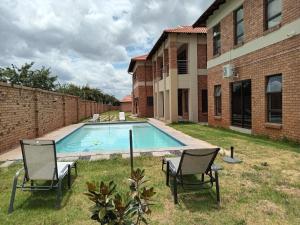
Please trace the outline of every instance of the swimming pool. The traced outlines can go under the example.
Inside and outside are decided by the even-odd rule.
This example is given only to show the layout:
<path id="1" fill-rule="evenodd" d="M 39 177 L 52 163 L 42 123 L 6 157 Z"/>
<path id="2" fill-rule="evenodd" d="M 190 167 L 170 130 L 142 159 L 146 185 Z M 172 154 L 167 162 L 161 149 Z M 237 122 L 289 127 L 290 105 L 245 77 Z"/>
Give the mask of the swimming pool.
<path id="1" fill-rule="evenodd" d="M 133 145 L 134 151 L 152 151 L 159 148 L 177 147 L 184 146 L 182 143 L 148 123 L 119 123 L 115 124 L 87 124 L 83 126 L 61 140 L 56 143 L 56 148 L 58 153 L 90 152 L 109 153 L 129 153 L 129 130 L 132 130 L 133 138 Z"/>

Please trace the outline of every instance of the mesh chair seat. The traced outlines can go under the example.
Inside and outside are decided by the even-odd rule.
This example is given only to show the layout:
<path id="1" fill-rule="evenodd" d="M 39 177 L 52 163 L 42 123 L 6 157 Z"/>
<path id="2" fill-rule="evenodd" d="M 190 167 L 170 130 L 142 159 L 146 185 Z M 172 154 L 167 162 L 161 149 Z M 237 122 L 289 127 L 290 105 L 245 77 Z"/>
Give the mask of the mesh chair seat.
<path id="1" fill-rule="evenodd" d="M 177 173 L 180 163 L 181 157 L 176 157 L 172 158 L 165 158 L 165 161 L 168 162 L 169 162 L 170 168 L 172 173 Z"/>
<path id="2" fill-rule="evenodd" d="M 23 168 L 18 171 L 14 177 L 12 191 L 11 195 L 9 208 L 8 212 L 11 213 L 13 210 L 14 202 L 16 193 L 16 189 L 19 188 L 23 191 L 48 191 L 53 189 L 57 189 L 57 206 L 60 207 L 60 201 L 62 197 L 62 181 L 66 176 L 68 179 L 68 187 L 71 188 L 71 169 L 74 168 L 77 176 L 77 166 L 76 161 L 72 162 L 57 162 L 56 152 L 55 141 L 51 140 L 21 140 L 20 142 L 22 151 L 23 161 Z M 24 169 L 24 176 L 22 184 L 18 186 L 18 178 L 20 174 Z M 35 181 L 43 181 L 51 181 L 51 184 L 41 185 Z M 30 181 L 30 186 L 25 184 Z"/>
<path id="3" fill-rule="evenodd" d="M 218 148 L 202 148 L 204 149 L 186 150 L 183 151 L 181 157 L 168 158 L 164 158 L 162 162 L 162 170 L 165 163 L 167 165 L 166 178 L 166 183 L 169 187 L 169 177 L 171 176 L 173 179 L 173 187 L 174 203 L 176 204 L 178 203 L 177 194 L 177 183 L 179 183 L 183 186 L 184 185 L 183 176 L 188 175 L 192 175 L 201 174 L 201 182 L 199 183 L 202 187 L 204 183 L 211 183 L 211 188 L 215 182 L 216 188 L 217 200 L 219 205 L 220 201 L 218 171 L 220 167 L 213 164 L 216 157 L 220 149 Z M 205 181 L 205 176 L 209 176 L 209 180 Z M 196 185 L 191 183 L 190 183 L 190 185 Z"/>
<path id="4" fill-rule="evenodd" d="M 70 168 L 74 167 L 75 162 L 57 162 L 57 167 L 59 180 L 62 176 L 63 178 L 68 172 L 68 166 L 72 167 Z"/>

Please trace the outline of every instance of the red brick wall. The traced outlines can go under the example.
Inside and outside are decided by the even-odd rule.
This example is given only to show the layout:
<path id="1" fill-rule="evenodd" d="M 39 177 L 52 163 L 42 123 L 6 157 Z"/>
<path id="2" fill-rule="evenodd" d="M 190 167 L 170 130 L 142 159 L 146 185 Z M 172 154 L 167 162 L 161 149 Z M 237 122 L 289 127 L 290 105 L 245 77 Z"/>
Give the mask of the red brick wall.
<path id="1" fill-rule="evenodd" d="M 55 94 L 52 92 L 42 91 L 38 91 L 37 94 L 38 126 L 38 136 L 40 136 L 50 131 L 52 131 L 63 126 L 64 126 L 64 121 L 63 100 L 63 95 L 59 94 Z"/>
<path id="2" fill-rule="evenodd" d="M 5 152 L 10 149 L 18 143 L 20 139 L 31 138 L 38 137 L 61 127 L 74 123 L 91 116 L 94 113 L 100 113 L 110 109 L 108 106 L 89 101 L 82 100 L 75 96 L 65 95 L 57 93 L 24 87 L 16 86 L 12 87 L 8 84 L 0 83 L 0 154 Z M 118 110 L 119 106 L 112 106 L 111 110 Z"/>
<path id="3" fill-rule="evenodd" d="M 152 82 L 152 65 L 150 64 L 142 64 L 137 66 L 134 72 L 134 74 L 136 77 L 136 83 L 138 80 L 138 84 L 133 90 L 133 98 L 132 105 L 133 113 L 137 114 L 140 117 L 153 117 L 153 106 L 147 106 L 147 97 L 152 96 L 153 98 L 153 85 L 149 86 L 149 83 Z M 136 101 L 138 105 L 137 113 L 134 105 Z"/>
<path id="4" fill-rule="evenodd" d="M 222 64 L 208 70 L 208 89 L 209 111 L 208 120 L 210 125 L 228 127 L 231 125 L 230 82 L 247 79 L 251 79 L 252 87 L 252 131 L 254 134 L 267 135 L 273 138 L 281 138 L 285 137 L 289 139 L 300 141 L 300 112 L 299 108 L 300 102 L 300 56 L 299 51 L 300 35 L 259 50 L 236 59 L 231 62 L 235 67 L 238 77 L 231 80 L 222 78 Z M 266 76 L 282 73 L 283 85 L 283 120 L 281 129 L 270 128 L 267 123 L 266 108 L 267 103 L 265 95 L 266 89 Z M 214 100 L 213 95 L 214 85 L 222 84 L 222 117 L 218 118 L 214 116 Z"/>
<path id="5" fill-rule="evenodd" d="M 74 96 L 65 96 L 65 124 L 72 124 L 77 122 L 78 120 L 78 110 L 77 110 L 79 98 Z"/>
<path id="6" fill-rule="evenodd" d="M 207 45 L 205 44 L 198 44 L 197 49 L 197 68 L 200 69 L 206 69 L 207 67 Z"/>
<path id="7" fill-rule="evenodd" d="M 0 132 L 0 153 L 5 151 L 10 148 L 17 143 L 21 139 L 25 137 L 32 138 L 36 136 L 35 115 L 35 97 L 34 90 L 26 88 L 21 89 L 17 89 L 6 86 L 0 86 L 0 123 L 1 127 Z"/>
<path id="8" fill-rule="evenodd" d="M 125 112 L 131 112 L 132 108 L 132 102 L 121 102 L 120 107 L 120 111 Z"/>
<path id="9" fill-rule="evenodd" d="M 270 31 L 265 31 L 264 16 L 264 0 L 249 0 L 244 2 L 243 6 L 244 8 L 244 31 L 245 29 L 244 44 L 252 40 L 262 36 Z M 232 12 L 227 15 L 220 21 L 221 29 L 221 52 L 222 54 L 228 51 L 234 47 L 234 13 Z M 300 17 L 300 4 L 299 0 L 282 0 L 282 17 L 281 26 L 291 22 Z M 212 52 L 213 50 L 213 44 L 212 39 L 213 35 L 212 28 L 210 28 L 207 33 L 207 46 L 208 50 L 207 55 L 209 60 L 213 58 Z M 273 30 L 277 28 L 273 28 Z"/>

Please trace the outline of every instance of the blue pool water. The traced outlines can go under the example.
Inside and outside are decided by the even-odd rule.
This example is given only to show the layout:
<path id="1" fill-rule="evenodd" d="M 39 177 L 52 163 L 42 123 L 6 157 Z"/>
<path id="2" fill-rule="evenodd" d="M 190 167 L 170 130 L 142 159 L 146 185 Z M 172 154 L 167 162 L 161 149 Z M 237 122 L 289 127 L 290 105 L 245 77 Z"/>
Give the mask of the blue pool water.
<path id="1" fill-rule="evenodd" d="M 140 150 L 141 151 L 150 151 L 157 148 L 172 147 L 176 147 L 183 146 L 183 144 L 148 123 L 129 123 L 125 124 L 107 124 L 89 125 L 85 125 L 61 140 L 57 143 L 56 148 L 58 153 L 88 152 L 103 152 L 107 153 L 124 152 L 129 152 L 129 131 L 131 128 L 133 135 L 133 143 L 134 151 Z"/>

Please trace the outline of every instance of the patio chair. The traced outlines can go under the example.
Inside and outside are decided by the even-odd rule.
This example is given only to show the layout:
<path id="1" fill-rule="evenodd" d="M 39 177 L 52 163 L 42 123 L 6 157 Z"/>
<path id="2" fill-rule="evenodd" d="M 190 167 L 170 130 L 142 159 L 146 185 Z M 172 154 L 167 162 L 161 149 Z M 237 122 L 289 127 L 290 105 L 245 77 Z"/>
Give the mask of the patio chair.
<path id="1" fill-rule="evenodd" d="M 123 112 L 119 112 L 119 121 L 125 121 L 126 120 L 125 113 Z"/>
<path id="2" fill-rule="evenodd" d="M 46 191 L 54 189 L 58 190 L 57 191 L 57 206 L 60 207 L 60 203 L 62 196 L 62 182 L 64 177 L 67 176 L 68 178 L 68 187 L 71 188 L 71 168 L 75 169 L 76 177 L 77 175 L 77 166 L 76 161 L 70 162 L 57 162 L 55 142 L 52 140 L 20 140 L 21 145 L 23 160 L 23 168 L 18 171 L 17 172 L 13 180 L 13 184 L 8 213 L 13 212 L 14 208 L 14 204 L 16 189 L 19 188 L 23 191 Z M 22 170 L 24 170 L 24 175 L 22 183 L 18 186 L 18 178 Z M 37 185 L 35 181 L 51 181 L 50 185 Z M 29 182 L 30 180 L 30 184 L 26 184 Z"/>
<path id="3" fill-rule="evenodd" d="M 91 118 L 89 121 L 90 122 L 96 122 L 99 118 L 99 114 L 93 114 L 92 120 Z"/>
<path id="4" fill-rule="evenodd" d="M 218 166 L 214 165 L 213 163 L 220 149 L 218 148 L 207 148 L 209 149 L 184 150 L 181 157 L 167 158 L 163 159 L 162 169 L 164 164 L 167 164 L 166 175 L 166 185 L 169 186 L 169 177 L 171 176 L 173 179 L 173 187 L 174 203 L 176 204 L 178 203 L 177 190 L 177 185 L 179 182 L 182 186 L 185 185 L 198 185 L 202 186 L 207 183 L 210 183 L 211 187 L 213 187 L 213 183 L 215 183 L 216 187 L 217 202 L 220 203 L 219 181 L 218 174 Z M 197 183 L 183 183 L 183 176 L 188 175 L 195 175 L 197 174 L 201 174 L 201 181 Z M 205 181 L 205 175 L 209 176 L 209 180 Z"/>

